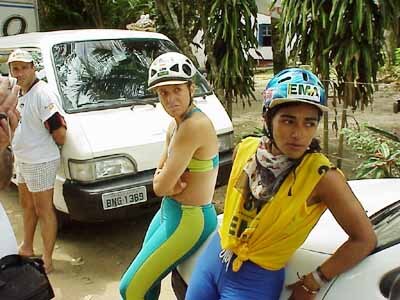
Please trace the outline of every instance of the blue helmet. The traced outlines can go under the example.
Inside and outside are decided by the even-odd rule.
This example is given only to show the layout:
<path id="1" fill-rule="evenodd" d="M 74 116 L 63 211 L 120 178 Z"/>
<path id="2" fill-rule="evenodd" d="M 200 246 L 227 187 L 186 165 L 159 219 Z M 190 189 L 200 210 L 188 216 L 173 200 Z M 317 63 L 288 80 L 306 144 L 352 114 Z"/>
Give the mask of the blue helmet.
<path id="1" fill-rule="evenodd" d="M 303 102 L 317 106 L 322 111 L 326 111 L 328 110 L 325 90 L 323 85 L 316 75 L 307 70 L 298 68 L 289 68 L 281 71 L 277 74 L 269 81 L 263 94 L 264 95 L 263 112 L 281 104 L 292 102 Z"/>

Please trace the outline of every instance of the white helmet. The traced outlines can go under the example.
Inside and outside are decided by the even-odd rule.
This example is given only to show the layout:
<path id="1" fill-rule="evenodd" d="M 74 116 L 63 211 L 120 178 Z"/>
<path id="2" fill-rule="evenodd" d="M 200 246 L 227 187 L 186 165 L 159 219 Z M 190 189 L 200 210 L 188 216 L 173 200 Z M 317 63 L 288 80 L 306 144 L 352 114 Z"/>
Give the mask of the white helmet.
<path id="1" fill-rule="evenodd" d="M 148 89 L 152 89 L 159 86 L 180 84 L 190 82 L 192 77 L 194 76 L 197 70 L 189 58 L 182 54 L 177 52 L 169 52 L 161 55 L 156 58 L 151 65 L 149 69 L 148 85 Z"/>

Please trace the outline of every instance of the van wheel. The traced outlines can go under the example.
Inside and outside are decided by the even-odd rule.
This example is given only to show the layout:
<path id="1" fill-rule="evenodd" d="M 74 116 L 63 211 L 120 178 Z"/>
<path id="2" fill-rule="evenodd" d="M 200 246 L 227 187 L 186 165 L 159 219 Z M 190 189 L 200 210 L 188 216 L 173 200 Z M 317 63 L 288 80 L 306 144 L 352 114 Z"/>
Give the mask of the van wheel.
<path id="1" fill-rule="evenodd" d="M 70 217 L 66 213 L 56 210 L 56 215 L 58 226 L 58 232 L 64 231 L 71 223 L 71 221 Z"/>

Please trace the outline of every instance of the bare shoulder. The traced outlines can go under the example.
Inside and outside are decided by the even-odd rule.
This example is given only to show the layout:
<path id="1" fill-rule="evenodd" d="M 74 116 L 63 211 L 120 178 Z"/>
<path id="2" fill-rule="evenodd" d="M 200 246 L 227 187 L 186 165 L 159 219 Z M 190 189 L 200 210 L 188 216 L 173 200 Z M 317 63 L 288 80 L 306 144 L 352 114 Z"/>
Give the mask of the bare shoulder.
<path id="1" fill-rule="evenodd" d="M 197 113 L 192 116 L 184 121 L 181 125 L 181 129 L 184 129 L 189 131 L 193 134 L 205 134 L 209 132 L 213 133 L 215 130 L 211 121 L 204 113 Z"/>
<path id="2" fill-rule="evenodd" d="M 176 142 L 182 145 L 186 145 L 188 148 L 195 149 L 194 152 L 195 157 L 199 159 L 208 159 L 212 155 L 218 150 L 218 144 L 217 135 L 215 130 L 210 120 L 202 113 L 196 113 L 196 114 L 187 119 L 180 124 L 177 134 L 176 138 Z"/>
<path id="3" fill-rule="evenodd" d="M 332 168 L 333 169 L 329 169 L 326 173 L 321 179 L 319 184 L 321 184 L 321 186 L 327 187 L 331 185 L 342 185 L 342 184 L 346 185 L 346 179 L 344 176 L 338 169 Z"/>
<path id="4" fill-rule="evenodd" d="M 341 172 L 336 169 L 329 169 L 326 173 L 321 179 L 316 188 L 316 194 L 319 199 L 324 202 L 329 206 L 330 203 L 340 201 L 346 199 L 355 199 L 355 197 L 347 183 L 346 179 Z"/>

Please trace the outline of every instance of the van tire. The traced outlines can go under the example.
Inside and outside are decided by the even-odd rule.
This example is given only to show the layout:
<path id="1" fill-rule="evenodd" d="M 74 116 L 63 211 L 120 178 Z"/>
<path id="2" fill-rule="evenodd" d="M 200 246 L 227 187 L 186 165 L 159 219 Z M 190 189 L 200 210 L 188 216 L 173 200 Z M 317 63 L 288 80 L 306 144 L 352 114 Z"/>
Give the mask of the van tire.
<path id="1" fill-rule="evenodd" d="M 68 215 L 69 214 L 67 214 L 56 209 L 56 215 L 58 227 L 57 228 L 58 232 L 62 232 L 63 231 L 70 226 L 72 221 Z"/>

